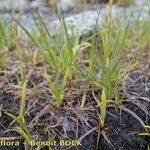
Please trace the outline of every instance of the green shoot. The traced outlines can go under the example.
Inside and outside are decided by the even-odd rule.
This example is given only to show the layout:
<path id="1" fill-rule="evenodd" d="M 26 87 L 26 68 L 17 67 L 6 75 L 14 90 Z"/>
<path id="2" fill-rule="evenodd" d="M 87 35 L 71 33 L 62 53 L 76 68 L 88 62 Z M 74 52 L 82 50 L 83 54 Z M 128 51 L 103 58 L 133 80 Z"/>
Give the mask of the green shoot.
<path id="1" fill-rule="evenodd" d="M 100 111 L 101 109 L 100 116 L 100 124 L 101 128 L 103 128 L 105 124 L 106 112 L 107 104 L 107 100 L 105 90 L 104 88 L 101 95 L 101 107 Z"/>
<path id="2" fill-rule="evenodd" d="M 6 48 L 7 46 L 7 49 L 9 45 L 11 40 L 10 27 L 7 22 L 5 18 L 4 20 L 4 17 L 2 17 L 0 23 L 0 38 L 1 36 L 0 40 L 0 44 L 1 48 Z"/>
<path id="3" fill-rule="evenodd" d="M 57 108 L 58 107 L 60 107 L 61 106 L 64 99 L 66 89 L 67 83 L 67 79 L 66 77 L 68 76 L 66 71 L 66 76 L 64 78 L 61 82 L 62 83 L 58 83 L 60 82 L 60 78 L 59 76 L 57 77 L 51 77 L 51 76 L 46 74 L 45 77 L 46 77 L 52 91 L 53 96 L 56 101 Z M 54 81 L 51 80 L 53 79 Z"/>
<path id="4" fill-rule="evenodd" d="M 91 41 L 90 51 L 89 58 L 89 69 L 91 73 L 94 67 L 94 60 L 95 52 L 98 48 L 98 45 L 94 43 L 96 43 L 97 34 L 97 30 L 99 29 L 97 29 L 99 17 L 100 15 L 101 9 L 99 9 L 99 11 L 96 21 L 95 27 Z M 99 43 L 97 44 L 102 44 L 100 43 Z"/>
<path id="5" fill-rule="evenodd" d="M 27 76 L 26 76 L 23 83 L 22 87 L 21 100 L 20 114 L 19 117 L 20 118 L 22 123 L 24 124 L 25 122 L 24 115 L 25 109 L 24 111 L 25 107 L 25 102 L 26 96 L 26 92 L 27 88 L 26 90 L 28 80 Z"/>
<path id="6" fill-rule="evenodd" d="M 28 128 L 26 127 L 24 115 L 25 104 L 26 92 L 26 88 L 28 80 L 26 76 L 25 78 L 22 86 L 21 102 L 20 112 L 19 116 L 16 116 L 10 113 L 6 112 L 4 113 L 9 116 L 15 121 L 19 123 L 19 127 L 15 127 L 14 129 L 9 129 L 5 131 L 7 132 L 15 131 L 21 134 L 25 139 L 28 144 L 30 144 L 30 143 L 32 139 L 31 133 L 30 132 Z"/>
<path id="7" fill-rule="evenodd" d="M 10 113 L 6 112 L 4 113 L 13 119 L 13 120 L 19 123 L 19 127 L 16 127 L 12 129 L 8 129 L 7 128 L 6 133 L 8 132 L 12 132 L 13 131 L 17 132 L 22 135 L 28 144 L 30 145 L 32 138 L 32 136 L 29 130 L 26 126 L 25 123 L 22 122 L 22 119 Z"/>

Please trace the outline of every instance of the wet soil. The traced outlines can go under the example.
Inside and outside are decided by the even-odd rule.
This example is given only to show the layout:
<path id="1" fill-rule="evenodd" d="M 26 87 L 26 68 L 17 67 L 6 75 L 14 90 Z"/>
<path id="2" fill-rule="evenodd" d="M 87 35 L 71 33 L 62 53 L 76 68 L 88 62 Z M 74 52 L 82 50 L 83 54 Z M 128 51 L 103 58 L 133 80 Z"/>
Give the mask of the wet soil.
<path id="1" fill-rule="evenodd" d="M 150 143 L 150 139 L 149 137 L 137 135 L 138 133 L 143 132 L 144 132 L 144 130 L 142 126 L 138 120 L 126 111 L 119 109 L 121 110 L 110 109 L 109 112 L 112 115 L 107 115 L 106 123 L 108 126 L 107 135 L 110 140 L 112 144 L 111 146 L 102 136 L 101 141 L 100 139 L 99 150 L 110 150 L 115 149 L 120 150 L 118 149 L 125 150 L 147 150 L 147 145 L 149 145 Z M 150 119 L 145 119 L 148 118 L 145 114 L 146 113 L 136 106 L 132 104 L 126 104 L 124 105 L 127 109 L 128 108 L 140 116 L 140 117 L 146 124 L 150 124 Z M 150 107 L 150 104 L 149 106 L 146 107 Z M 112 146 L 113 144 L 114 148 Z"/>
<path id="2" fill-rule="evenodd" d="M 122 104 L 122 105 L 117 108 L 113 106 L 109 106 L 107 110 L 106 123 L 105 136 L 98 129 L 99 120 L 98 119 L 98 113 L 99 111 L 96 106 L 97 104 L 92 95 L 90 90 L 88 93 L 86 102 L 83 108 L 81 107 L 81 103 L 80 99 L 81 95 L 77 95 L 80 97 L 73 97 L 74 100 L 67 103 L 67 105 L 60 109 L 54 107 L 53 103 L 49 100 L 40 99 L 36 101 L 27 101 L 26 108 L 28 112 L 26 115 L 26 123 L 31 132 L 35 140 L 41 141 L 44 140 L 52 140 L 54 139 L 58 142 L 63 139 L 64 140 L 73 140 L 82 139 L 82 146 L 67 147 L 63 147 L 58 144 L 58 145 L 52 148 L 55 150 L 60 150 L 64 149 L 73 150 L 114 150 L 112 149 L 121 150 L 147 150 L 147 146 L 150 145 L 150 138 L 147 136 L 139 136 L 138 133 L 145 132 L 144 128 L 140 121 L 144 122 L 145 125 L 150 125 L 150 78 L 136 71 L 131 73 L 127 79 L 127 86 L 126 95 Z M 5 133 L 7 128 L 12 128 L 19 125 L 14 122 L 11 126 L 12 119 L 5 114 L 4 115 L 4 111 L 10 112 L 16 115 L 19 114 L 19 101 L 15 100 L 12 94 L 8 94 L 8 92 L 0 91 L 0 103 L 2 114 L 0 118 L 0 137 L 15 137 L 20 136 L 18 133 L 12 132 Z M 22 143 L 19 147 L 0 147 L 0 150 L 24 150 L 23 141 L 19 141 Z M 41 150 L 48 150 L 48 147 L 45 147 Z M 108 140 L 111 142 L 109 144 Z M 32 148 L 33 150 L 36 148 Z"/>

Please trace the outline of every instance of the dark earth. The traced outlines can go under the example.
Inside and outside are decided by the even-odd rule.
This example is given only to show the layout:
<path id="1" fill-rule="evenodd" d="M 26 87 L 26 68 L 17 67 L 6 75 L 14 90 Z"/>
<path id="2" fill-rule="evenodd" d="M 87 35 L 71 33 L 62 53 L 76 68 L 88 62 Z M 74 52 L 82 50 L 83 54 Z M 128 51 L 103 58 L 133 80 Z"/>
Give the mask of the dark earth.
<path id="1" fill-rule="evenodd" d="M 34 104 L 34 109 L 26 119 L 27 120 L 26 124 L 28 124 L 31 132 L 34 136 L 36 140 L 47 140 L 52 139 L 54 135 L 57 142 L 61 139 L 70 139 L 75 140 L 81 138 L 83 135 L 82 146 L 78 147 L 63 147 L 58 146 L 53 149 L 59 150 L 63 149 L 78 150 L 76 149 L 88 150 L 114 150 L 112 149 L 121 150 L 147 150 L 147 147 L 150 143 L 150 138 L 147 136 L 141 136 L 137 134 L 145 131 L 140 122 L 135 116 L 130 114 L 130 113 L 134 112 L 146 125 L 150 125 L 150 78 L 139 73 L 135 71 L 128 76 L 127 82 L 127 86 L 126 95 L 121 106 L 118 109 L 113 106 L 108 107 L 107 111 L 108 111 L 106 119 L 106 127 L 105 132 L 108 138 L 111 143 L 109 143 L 103 135 L 98 130 L 98 110 L 94 108 L 96 108 L 96 103 L 93 98 L 91 93 L 88 95 L 88 99 L 85 106 L 88 110 L 83 110 L 79 109 L 78 103 L 72 103 L 69 107 L 65 107 L 60 110 L 56 110 L 53 106 L 48 105 L 49 102 L 44 102 L 44 100 L 39 101 Z M 4 111 L 10 112 L 14 114 L 19 111 L 19 103 L 11 95 L 6 92 L 0 91 L 0 105 L 2 108 L 2 114 L 0 118 L 0 137 L 16 137 L 20 135 L 12 132 L 4 133 L 9 126 L 12 121 L 12 119 L 4 114 Z M 14 147 L 1 147 L 0 150 L 24 150 L 23 141 L 20 141 L 20 145 L 18 148 Z M 49 137 L 43 132 L 47 128 L 51 133 Z M 47 110 L 45 112 L 41 112 L 46 106 Z M 50 148 L 43 147 L 42 150 L 47 150 Z M 13 127 L 18 124 L 14 123 L 10 126 Z M 27 102 L 27 106 L 31 105 L 30 102 Z M 130 110 L 129 113 L 126 109 Z"/>

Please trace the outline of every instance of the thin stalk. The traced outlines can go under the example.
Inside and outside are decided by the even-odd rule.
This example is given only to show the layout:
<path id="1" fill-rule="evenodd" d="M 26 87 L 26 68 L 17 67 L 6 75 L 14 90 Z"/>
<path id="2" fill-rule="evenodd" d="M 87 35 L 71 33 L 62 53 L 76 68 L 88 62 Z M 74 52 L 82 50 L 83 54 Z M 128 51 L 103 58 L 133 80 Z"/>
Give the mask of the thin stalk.
<path id="1" fill-rule="evenodd" d="M 21 118 L 23 124 L 25 122 L 24 119 L 25 105 L 26 93 L 27 87 L 28 77 L 26 76 L 24 81 L 23 84 L 22 89 L 21 100 L 20 113 L 19 117 Z"/>

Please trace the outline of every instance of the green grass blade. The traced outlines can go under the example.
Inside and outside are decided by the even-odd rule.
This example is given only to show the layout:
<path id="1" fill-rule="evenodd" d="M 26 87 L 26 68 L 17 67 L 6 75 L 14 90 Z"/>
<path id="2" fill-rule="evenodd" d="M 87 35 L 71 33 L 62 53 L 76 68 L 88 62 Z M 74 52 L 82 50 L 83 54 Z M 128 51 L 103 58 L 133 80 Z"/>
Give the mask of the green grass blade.
<path id="1" fill-rule="evenodd" d="M 101 112 L 100 117 L 101 115 L 101 120 L 102 122 L 101 121 L 103 127 L 104 125 L 104 124 L 106 116 L 107 100 L 105 89 L 102 90 L 101 101 Z"/>

